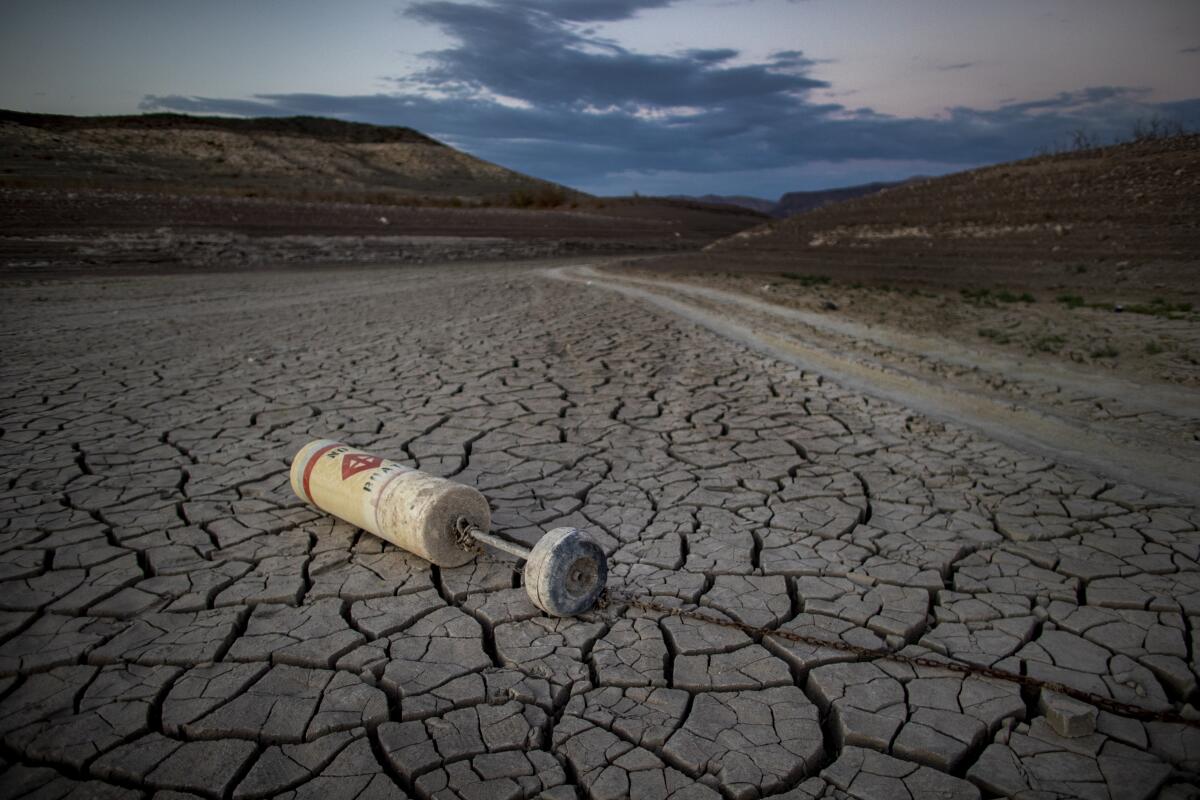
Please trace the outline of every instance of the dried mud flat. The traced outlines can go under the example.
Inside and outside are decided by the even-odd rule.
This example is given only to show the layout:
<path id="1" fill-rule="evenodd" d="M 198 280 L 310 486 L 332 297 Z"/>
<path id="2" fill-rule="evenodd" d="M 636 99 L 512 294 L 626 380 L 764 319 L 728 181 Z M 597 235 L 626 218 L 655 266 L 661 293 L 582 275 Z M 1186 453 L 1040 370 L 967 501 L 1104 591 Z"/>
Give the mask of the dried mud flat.
<path id="1" fill-rule="evenodd" d="M 602 272 L 582 268 L 561 273 L 576 279 L 596 279 L 623 293 L 639 296 L 776 357 L 818 370 L 847 385 L 985 432 L 1018 447 L 1200 501 L 1200 369 L 1200 318 L 1195 313 L 1167 314 L 1072 308 L 1056 303 L 967 303 L 956 293 L 907 293 L 826 282 L 813 285 L 785 278 L 760 285 L 755 276 L 663 274 L 630 263 Z"/>
<path id="2" fill-rule="evenodd" d="M 300 505 L 287 486 L 287 459 L 305 439 L 327 434 L 479 487 L 492 502 L 497 529 L 528 544 L 553 525 L 586 526 L 611 554 L 611 585 L 752 624 L 1019 671 L 1154 709 L 1188 710 L 1197 698 L 1197 625 L 1200 621 L 1200 510 L 1192 502 L 1037 455 L 736 342 L 586 272 L 514 265 L 91 278 L 5 287 L 0 425 L 4 470 L 0 493 L 0 795 L 45 797 L 798 798 L 827 797 L 1191 797 L 1200 771 L 1200 728 L 1113 716 L 1088 712 L 999 681 L 895 664 L 619 607 L 568 621 L 541 617 L 525 598 L 514 563 L 491 557 L 443 571 Z"/>
<path id="3" fill-rule="evenodd" d="M 770 304 L 819 315 L 831 324 L 851 323 L 879 333 L 956 342 L 967 348 L 1011 359 L 1016 373 L 1018 362 L 1051 370 L 1088 371 L 1100 376 L 1147 383 L 1200 388 L 1200 284 L 1190 290 L 1169 289 L 1164 285 L 1141 290 L 1141 297 L 1124 296 L 1092 286 L 1075 286 L 1017 292 L 1001 289 L 966 290 L 941 286 L 903 290 L 878 280 L 868 284 L 827 275 L 703 273 L 661 273 L 636 267 L 626 273 L 653 280 L 682 281 L 688 285 L 735 293 Z"/>

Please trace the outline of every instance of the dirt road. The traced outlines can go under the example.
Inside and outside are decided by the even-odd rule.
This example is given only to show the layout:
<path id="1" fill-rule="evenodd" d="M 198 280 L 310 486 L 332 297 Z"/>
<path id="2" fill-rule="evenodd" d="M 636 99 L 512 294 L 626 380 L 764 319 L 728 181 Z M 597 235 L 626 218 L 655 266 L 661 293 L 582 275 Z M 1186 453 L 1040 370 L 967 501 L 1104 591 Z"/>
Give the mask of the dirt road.
<path id="1" fill-rule="evenodd" d="M 479 487 L 492 502 L 496 530 L 528 544 L 554 525 L 586 526 L 611 555 L 611 585 L 747 622 L 869 646 L 931 653 L 1048 678 L 1150 708 L 1182 711 L 1197 698 L 1197 623 L 1200 619 L 1200 510 L 1143 480 L 1116 480 L 898 402 L 879 370 L 841 373 L 833 361 L 801 367 L 774 322 L 775 356 L 719 334 L 637 294 L 619 294 L 586 273 L 556 281 L 543 263 L 103 278 L 4 287 L 0 405 L 3 524 L 0 535 L 0 794 L 49 796 L 354 797 L 980 797 L 1035 789 L 1074 797 L 1183 797 L 1200 772 L 1200 729 L 1126 719 L 1082 709 L 999 682 L 884 662 L 853 662 L 846 653 L 618 607 L 569 621 L 541 617 L 525 598 L 514 563 L 494 557 L 443 571 L 300 505 L 287 486 L 288 457 L 308 438 L 328 435 Z M 763 309 L 728 310 L 724 299 L 679 295 L 664 299 L 747 326 Z"/>
<path id="2" fill-rule="evenodd" d="M 690 282 L 642 278 L 581 268 L 555 268 L 555 277 L 593 283 L 651 303 L 769 355 L 837 380 L 840 384 L 898 402 L 914 410 L 969 427 L 1022 449 L 1200 503 L 1200 390 L 1177 385 L 1134 382 L 1099 369 L 1025 358 L 933 333 L 922 335 L 891 327 L 865 324 L 841 315 L 808 311 Z"/>

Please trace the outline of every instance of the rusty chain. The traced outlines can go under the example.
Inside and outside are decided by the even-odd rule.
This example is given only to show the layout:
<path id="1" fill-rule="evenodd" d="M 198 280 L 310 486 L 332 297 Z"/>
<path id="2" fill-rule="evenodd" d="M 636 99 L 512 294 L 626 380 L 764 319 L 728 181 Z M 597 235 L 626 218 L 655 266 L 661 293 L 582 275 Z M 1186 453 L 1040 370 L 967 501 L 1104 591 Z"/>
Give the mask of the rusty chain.
<path id="1" fill-rule="evenodd" d="M 718 618 L 694 609 L 663 605 L 652 600 L 650 595 L 639 595 L 605 589 L 597 600 L 596 609 L 601 610 L 618 605 L 627 605 L 644 611 L 697 620 L 705 623 L 739 630 L 755 638 L 771 637 L 814 647 L 838 650 L 862 658 L 887 660 L 892 662 L 1003 681 L 1034 689 L 1053 691 L 1117 715 L 1141 720 L 1171 723 L 1200 728 L 1200 718 L 1189 717 L 1172 711 L 1155 710 L 1075 688 L 1059 682 L 1016 673 L 988 666 L 942 660 L 928 656 L 905 655 L 899 652 L 865 647 L 838 640 L 830 640 L 776 628 L 750 625 L 736 620 Z M 463 518 L 455 524 L 456 543 L 462 548 L 476 554 L 484 553 L 483 548 L 469 535 L 470 524 Z"/>
<path id="2" fill-rule="evenodd" d="M 485 552 L 483 547 L 475 539 L 470 532 L 473 526 L 471 522 L 464 517 L 457 517 L 454 522 L 454 536 L 456 545 L 460 548 L 468 552 L 478 556 Z"/>
<path id="3" fill-rule="evenodd" d="M 697 610 L 664 605 L 642 596 L 606 590 L 596 604 L 599 610 L 618 605 L 627 605 L 644 611 L 692 619 L 706 623 L 739 630 L 753 637 L 772 637 L 810 646 L 838 650 L 863 658 L 883 659 L 897 663 L 952 672 L 969 676 L 980 676 L 1041 690 L 1051 690 L 1117 715 L 1143 720 L 1179 724 L 1200 728 L 1200 719 L 1189 717 L 1170 711 L 1158 711 L 1078 689 L 1059 682 L 1011 672 L 987 666 L 940 660 L 929 656 L 917 656 L 855 645 L 839 640 L 828 640 L 781 629 L 750 625 L 739 621 L 718 618 Z"/>

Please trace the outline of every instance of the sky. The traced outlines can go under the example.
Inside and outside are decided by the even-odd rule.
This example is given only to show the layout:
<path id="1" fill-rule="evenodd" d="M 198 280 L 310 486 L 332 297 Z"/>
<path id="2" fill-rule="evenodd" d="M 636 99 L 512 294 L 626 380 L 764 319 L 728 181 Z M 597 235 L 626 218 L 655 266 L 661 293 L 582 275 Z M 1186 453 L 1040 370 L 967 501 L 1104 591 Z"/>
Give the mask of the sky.
<path id="1" fill-rule="evenodd" d="M 51 113 L 120 114 L 161 111 L 247 116 L 308 114 L 413 128 L 504 166 L 597 194 L 744 194 L 774 199 L 784 192 L 939 174 L 1026 156 L 1068 142 L 1077 130 L 1106 141 L 1128 135 L 1136 121 L 1158 118 L 1200 129 L 1200 0 L 582 0 L 358 0 L 351 2 L 307 0 L 0 0 L 0 108 Z"/>

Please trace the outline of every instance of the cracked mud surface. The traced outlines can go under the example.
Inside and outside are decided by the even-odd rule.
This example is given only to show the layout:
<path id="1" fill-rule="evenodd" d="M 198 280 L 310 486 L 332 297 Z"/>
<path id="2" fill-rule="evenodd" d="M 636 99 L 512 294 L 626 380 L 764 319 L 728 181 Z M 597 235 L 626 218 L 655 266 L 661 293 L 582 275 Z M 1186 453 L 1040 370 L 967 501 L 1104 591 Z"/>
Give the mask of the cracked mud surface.
<path id="1" fill-rule="evenodd" d="M 1197 701 L 1200 510 L 1176 499 L 1020 451 L 751 351 L 648 304 L 520 266 L 102 279 L 5 289 L 0 434 L 0 794 L 6 797 L 409 798 L 873 798 L 1006 796 L 1188 797 L 1200 771 L 1200 729 L 1094 713 L 993 680 L 875 660 L 622 606 L 570 620 L 544 618 L 524 597 L 516 562 L 490 555 L 458 569 L 439 569 L 300 504 L 288 487 L 288 459 L 305 440 L 327 435 L 480 488 L 491 502 L 497 531 L 528 544 L 556 525 L 586 527 L 610 554 L 610 585 L 754 625 L 1025 672 L 1140 705 L 1178 711 Z"/>
<path id="2" fill-rule="evenodd" d="M 613 290 L 648 301 L 777 358 L 816 370 L 841 384 L 943 419 L 961 422 L 1026 451 L 1059 460 L 1200 503 L 1200 486 L 1194 478 L 1200 471 L 1200 393 L 1194 387 L 1156 383 L 1132 371 L 1119 378 L 1094 366 L 1085 368 L 1053 360 L 1030 362 L 964 343 L 953 330 L 937 335 L 916 335 L 899 326 L 870 325 L 836 312 L 806 310 L 784 303 L 767 302 L 740 292 L 711 288 L 709 277 L 671 280 L 583 268 L 560 268 L 552 274 L 565 280 L 592 281 Z M 927 311 L 906 297 L 888 298 L 889 308 L 913 317 Z M 1193 339 L 1200 330 L 1194 319 L 1170 322 Z M 1152 327 L 1162 320 L 1132 313 L 1123 318 L 1143 317 L 1132 329 Z M 1086 333 L 1090 324 L 1064 317 L 1058 321 Z"/>

